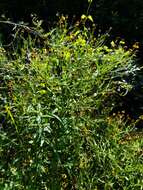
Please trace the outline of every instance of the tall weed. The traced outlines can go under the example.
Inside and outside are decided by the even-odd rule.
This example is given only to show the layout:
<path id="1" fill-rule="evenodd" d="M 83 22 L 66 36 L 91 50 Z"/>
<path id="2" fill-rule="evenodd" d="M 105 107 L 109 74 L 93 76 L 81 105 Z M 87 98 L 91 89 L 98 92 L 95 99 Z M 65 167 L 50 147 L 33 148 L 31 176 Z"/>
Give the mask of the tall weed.
<path id="1" fill-rule="evenodd" d="M 46 189 L 56 190 L 61 189 L 75 189 L 82 190 L 87 189 L 91 190 L 100 189 L 142 189 L 143 166 L 142 153 L 142 140 L 140 139 L 129 141 L 122 139 L 132 130 L 130 125 L 128 127 L 121 117 L 116 118 L 109 116 L 121 96 L 123 96 L 132 89 L 133 79 L 137 69 L 134 63 L 134 57 L 131 51 L 126 51 L 120 42 L 119 46 L 110 48 L 104 45 L 103 37 L 96 39 L 86 27 L 80 28 L 77 23 L 73 28 L 69 29 L 66 24 L 65 17 L 61 18 L 60 26 L 50 31 L 45 42 L 45 46 L 40 48 L 36 47 L 31 38 L 24 42 L 24 47 L 21 47 L 21 55 L 16 54 L 15 60 L 8 60 L 2 47 L 0 55 L 0 76 L 1 80 L 0 87 L 1 92 L 0 97 L 1 105 L 0 120 L 1 118 L 0 145 L 0 188 L 5 190 L 16 189 L 33 190 Z"/>

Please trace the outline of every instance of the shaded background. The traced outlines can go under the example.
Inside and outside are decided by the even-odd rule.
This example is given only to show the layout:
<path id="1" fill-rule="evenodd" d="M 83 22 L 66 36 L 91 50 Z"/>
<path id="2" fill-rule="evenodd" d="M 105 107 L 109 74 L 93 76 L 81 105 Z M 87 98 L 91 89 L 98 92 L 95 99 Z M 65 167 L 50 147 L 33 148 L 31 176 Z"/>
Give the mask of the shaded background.
<path id="1" fill-rule="evenodd" d="M 112 33 L 127 39 L 129 41 L 133 40 L 142 41 L 143 39 L 143 0 L 115 0 L 117 1 L 111 0 L 93 0 L 89 13 L 92 14 L 95 21 L 98 26 L 104 31 L 112 27 Z M 71 17 L 74 15 L 78 17 L 83 14 L 85 14 L 88 6 L 88 0 L 74 0 L 70 1 L 64 0 L 0 0 L 0 15 L 5 14 L 7 18 L 10 18 L 15 21 L 23 20 L 27 22 L 28 21 L 30 22 L 31 17 L 30 16 L 31 13 L 35 13 L 44 20 L 54 20 L 56 13 L 67 14 Z"/>

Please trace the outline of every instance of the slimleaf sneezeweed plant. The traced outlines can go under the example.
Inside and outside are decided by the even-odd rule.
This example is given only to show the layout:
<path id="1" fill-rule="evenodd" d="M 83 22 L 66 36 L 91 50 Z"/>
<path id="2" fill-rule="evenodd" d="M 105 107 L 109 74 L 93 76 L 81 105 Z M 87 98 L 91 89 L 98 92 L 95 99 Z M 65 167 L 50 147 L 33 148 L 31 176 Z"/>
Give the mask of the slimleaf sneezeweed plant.
<path id="1" fill-rule="evenodd" d="M 134 81 L 134 77 L 138 69 L 135 65 L 135 59 L 131 50 L 125 50 L 122 40 L 117 46 L 112 41 L 110 48 L 105 45 L 103 36 L 96 39 L 93 32 L 85 27 L 85 16 L 83 15 L 81 23 L 76 23 L 72 28 L 68 27 L 65 17 L 62 17 L 58 26 L 45 35 L 45 46 L 39 47 L 34 43 L 34 39 L 29 37 L 21 48 L 21 54 L 15 53 L 15 59 L 8 59 L 3 48 L 0 48 L 0 190 L 70 190 L 74 189 L 79 190 L 108 190 L 112 189 L 119 190 L 139 190 L 143 189 L 143 161 L 142 154 L 143 142 L 141 138 L 126 140 L 125 136 L 129 134 L 132 129 L 133 124 L 122 117 L 112 117 L 111 113 L 115 106 L 120 102 L 120 98 L 128 93 L 132 88 Z"/>

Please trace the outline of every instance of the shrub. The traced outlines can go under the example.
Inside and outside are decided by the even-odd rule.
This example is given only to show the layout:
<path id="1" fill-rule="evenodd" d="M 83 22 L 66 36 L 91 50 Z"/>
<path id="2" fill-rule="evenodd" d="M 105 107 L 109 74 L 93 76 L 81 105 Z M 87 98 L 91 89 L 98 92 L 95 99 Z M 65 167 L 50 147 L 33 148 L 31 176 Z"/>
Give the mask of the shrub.
<path id="1" fill-rule="evenodd" d="M 100 39 L 95 39 L 93 34 L 86 28 L 80 29 L 77 25 L 70 29 L 66 27 L 65 20 L 63 16 L 59 26 L 47 34 L 47 40 L 44 48 L 36 48 L 30 37 L 24 44 L 21 51 L 21 55 L 15 54 L 15 60 L 9 60 L 5 55 L 5 53 L 1 47 L 0 57 L 1 83 L 0 106 L 1 110 L 0 115 L 1 120 L 0 143 L 0 167 L 1 173 L 0 184 L 0 188 L 5 190 L 16 189 L 46 189 L 56 190 L 61 189 L 75 189 L 82 190 L 87 189 L 91 190 L 96 189 L 141 189 L 142 171 L 142 159 L 141 154 L 142 140 L 139 139 L 130 141 L 124 140 L 131 127 L 126 125 L 121 118 L 113 118 L 109 116 L 117 100 L 132 88 L 132 79 L 135 74 L 137 69 L 134 65 L 134 59 L 131 51 L 126 51 L 122 46 L 122 41 L 118 47 L 112 42 L 112 48 L 105 47 L 103 35 Z"/>

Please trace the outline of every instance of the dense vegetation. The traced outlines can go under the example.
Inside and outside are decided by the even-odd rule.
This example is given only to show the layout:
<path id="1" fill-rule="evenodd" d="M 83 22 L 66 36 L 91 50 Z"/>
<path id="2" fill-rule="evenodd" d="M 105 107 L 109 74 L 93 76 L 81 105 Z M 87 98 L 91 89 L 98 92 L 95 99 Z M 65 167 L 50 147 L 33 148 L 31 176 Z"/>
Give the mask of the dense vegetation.
<path id="1" fill-rule="evenodd" d="M 45 189 L 58 190 L 62 189 L 93 190 L 123 189 L 130 190 L 132 189 L 141 190 L 143 186 L 143 163 L 142 150 L 143 146 L 142 133 L 136 133 L 134 127 L 136 123 L 127 116 L 122 109 L 120 113 L 113 113 L 114 108 L 121 103 L 121 98 L 131 91 L 134 86 L 135 75 L 139 69 L 135 64 L 135 58 L 133 50 L 126 50 L 123 40 L 116 44 L 112 41 L 109 49 L 105 44 L 106 35 L 95 38 L 95 32 L 88 29 L 84 26 L 87 17 L 83 16 L 81 22 L 76 24 L 68 29 L 65 17 L 61 18 L 59 24 L 56 28 L 50 30 L 47 34 L 43 33 L 45 38 L 44 46 L 39 47 L 38 42 L 29 36 L 27 40 L 25 40 L 20 53 L 15 50 L 13 59 L 8 58 L 4 49 L 1 46 L 0 53 L 0 126 L 0 189 L 5 190 L 36 190 Z M 89 20 L 93 19 L 89 16 Z"/>

